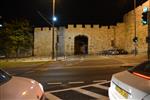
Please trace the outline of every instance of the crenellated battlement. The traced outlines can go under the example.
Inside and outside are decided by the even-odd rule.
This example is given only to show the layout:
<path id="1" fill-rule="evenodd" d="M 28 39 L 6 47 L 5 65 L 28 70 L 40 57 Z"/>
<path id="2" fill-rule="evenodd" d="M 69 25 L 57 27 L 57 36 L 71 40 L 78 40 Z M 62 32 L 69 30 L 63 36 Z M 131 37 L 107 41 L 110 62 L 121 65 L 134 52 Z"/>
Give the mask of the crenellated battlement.
<path id="1" fill-rule="evenodd" d="M 114 28 L 113 24 L 112 26 L 101 26 L 97 24 L 92 25 L 90 24 L 84 24 L 86 25 L 82 24 L 70 24 L 66 26 L 67 27 L 63 26 L 57 27 L 59 29 L 61 27 L 62 27 L 66 30 L 77 29 L 97 29 L 101 30 L 106 29 L 113 29 Z M 43 31 L 47 31 L 47 32 L 52 30 L 52 27 L 37 27 L 33 30 L 36 32 Z M 116 24 L 119 25 L 123 23 L 118 23 L 120 24 Z M 54 28 L 56 29 L 56 27 Z"/>

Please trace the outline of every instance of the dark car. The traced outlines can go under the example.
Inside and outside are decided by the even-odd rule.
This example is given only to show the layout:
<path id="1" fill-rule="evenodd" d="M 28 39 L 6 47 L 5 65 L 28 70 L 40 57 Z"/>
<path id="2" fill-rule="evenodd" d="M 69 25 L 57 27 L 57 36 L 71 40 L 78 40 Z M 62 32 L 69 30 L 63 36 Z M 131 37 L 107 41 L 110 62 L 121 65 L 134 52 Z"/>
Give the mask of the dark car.
<path id="1" fill-rule="evenodd" d="M 120 53 L 118 54 L 128 54 L 128 52 L 126 50 L 122 49 L 118 49 L 116 50 Z"/>
<path id="2" fill-rule="evenodd" d="M 118 49 L 107 49 L 109 50 L 104 50 L 98 53 L 101 55 L 118 55 L 120 53 L 116 50 Z"/>
<path id="3" fill-rule="evenodd" d="M 124 54 L 128 54 L 128 52 L 127 51 L 123 49 L 114 48 L 112 49 L 111 49 L 100 51 L 96 54 L 101 55 L 119 55 L 122 54 L 120 55 Z"/>

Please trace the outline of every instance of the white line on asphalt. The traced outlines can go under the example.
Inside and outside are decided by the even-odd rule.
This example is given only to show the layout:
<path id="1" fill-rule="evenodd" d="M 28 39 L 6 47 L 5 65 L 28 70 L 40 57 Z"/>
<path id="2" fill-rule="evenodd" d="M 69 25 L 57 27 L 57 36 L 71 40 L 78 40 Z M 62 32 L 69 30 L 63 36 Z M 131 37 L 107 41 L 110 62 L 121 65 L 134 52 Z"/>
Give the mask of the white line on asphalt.
<path id="1" fill-rule="evenodd" d="M 54 83 L 46 83 L 49 85 L 58 85 L 63 84 L 61 82 L 58 82 Z"/>
<path id="2" fill-rule="evenodd" d="M 96 84 L 97 85 L 93 85 L 93 87 L 100 88 L 106 90 L 108 90 L 109 87 Z"/>
<path id="3" fill-rule="evenodd" d="M 105 81 L 107 82 L 98 83 L 99 85 L 103 84 L 110 83 L 110 81 Z"/>
<path id="4" fill-rule="evenodd" d="M 46 92 L 45 94 L 47 99 L 52 100 L 63 100 L 59 98 L 54 95 L 49 93 L 50 92 Z"/>
<path id="5" fill-rule="evenodd" d="M 95 80 L 92 82 L 97 83 L 102 82 L 106 82 L 108 80 Z"/>
<path id="6" fill-rule="evenodd" d="M 83 81 L 80 81 L 76 82 L 68 82 L 68 84 L 76 84 L 85 83 Z"/>
<path id="7" fill-rule="evenodd" d="M 99 83 L 87 85 L 78 87 L 73 87 L 65 89 L 57 90 L 52 91 L 48 91 L 48 92 L 53 93 L 59 92 L 66 91 L 73 89 L 80 88 L 84 88 L 92 86 L 98 84 L 98 85 L 108 83 L 111 81 L 107 81 L 105 82 Z"/>
<path id="8" fill-rule="evenodd" d="M 67 88 L 67 89 L 55 90 L 51 91 L 47 91 L 47 92 L 54 93 L 66 91 L 73 89 L 71 88 Z"/>
<path id="9" fill-rule="evenodd" d="M 105 98 L 109 98 L 107 97 L 102 95 L 89 91 L 88 91 L 84 89 L 78 88 L 74 88 L 76 89 L 71 89 L 73 90 L 86 95 L 99 99 L 103 100 Z"/>

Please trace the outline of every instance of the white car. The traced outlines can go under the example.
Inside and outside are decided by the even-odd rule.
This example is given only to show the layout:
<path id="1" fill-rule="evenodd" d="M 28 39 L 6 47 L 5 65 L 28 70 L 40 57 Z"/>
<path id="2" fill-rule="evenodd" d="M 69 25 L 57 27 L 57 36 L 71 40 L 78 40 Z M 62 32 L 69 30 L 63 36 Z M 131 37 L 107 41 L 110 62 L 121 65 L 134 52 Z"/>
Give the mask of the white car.
<path id="1" fill-rule="evenodd" d="M 138 66 L 131 68 L 129 70 L 117 73 L 112 76 L 111 83 L 109 90 L 109 96 L 110 100 L 150 100 L 150 61 L 147 61 L 143 63 L 138 65 Z"/>
<path id="2" fill-rule="evenodd" d="M 0 100 L 46 100 L 45 96 L 44 95 L 43 86 L 41 84 L 34 80 L 26 78 L 13 76 L 9 75 L 8 73 L 1 69 L 0 70 Z"/>

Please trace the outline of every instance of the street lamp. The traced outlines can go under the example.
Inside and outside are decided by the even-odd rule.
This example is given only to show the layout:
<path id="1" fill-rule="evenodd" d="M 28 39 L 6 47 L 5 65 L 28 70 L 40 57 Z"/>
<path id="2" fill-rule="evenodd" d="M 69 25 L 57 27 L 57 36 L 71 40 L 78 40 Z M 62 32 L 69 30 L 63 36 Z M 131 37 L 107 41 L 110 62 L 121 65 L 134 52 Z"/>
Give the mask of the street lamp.
<path id="1" fill-rule="evenodd" d="M 57 17 L 55 15 L 53 18 L 54 23 L 55 22 L 57 21 Z"/>
<path id="2" fill-rule="evenodd" d="M 55 17 L 54 18 L 55 14 L 55 0 L 53 0 L 53 10 L 52 19 L 53 17 L 52 24 L 52 59 L 54 59 L 55 54 L 54 50 L 55 52 L 54 47 L 55 49 L 54 40 L 54 27 L 55 19 L 54 21 Z"/>
<path id="3" fill-rule="evenodd" d="M 150 38 L 150 0 L 147 1 L 149 2 L 149 9 L 148 9 L 148 15 L 147 18 L 148 20 L 147 20 L 148 21 L 148 38 Z M 150 42 L 148 42 L 148 49 L 147 49 L 148 60 L 150 60 Z M 150 40 L 150 39 L 149 39 Z"/>

